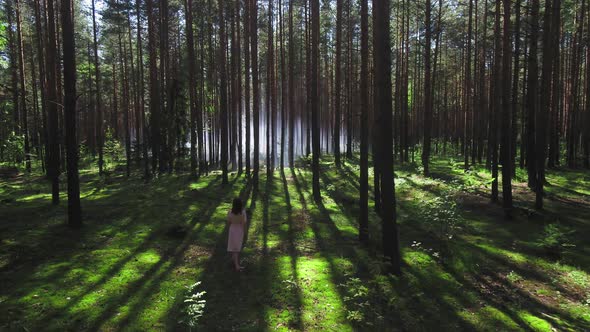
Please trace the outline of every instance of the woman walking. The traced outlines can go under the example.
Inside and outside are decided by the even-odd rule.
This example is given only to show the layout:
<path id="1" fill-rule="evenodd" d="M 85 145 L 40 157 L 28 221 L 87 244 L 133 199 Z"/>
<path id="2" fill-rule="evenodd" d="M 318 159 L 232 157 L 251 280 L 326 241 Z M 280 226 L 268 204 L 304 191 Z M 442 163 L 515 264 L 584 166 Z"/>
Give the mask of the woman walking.
<path id="1" fill-rule="evenodd" d="M 227 250 L 232 254 L 232 260 L 236 271 L 241 271 L 242 268 L 239 264 L 239 254 L 241 250 L 247 222 L 247 217 L 244 209 L 242 200 L 239 198 L 234 198 L 232 205 L 232 209 L 228 212 L 227 221 L 229 225 L 228 242 Z"/>

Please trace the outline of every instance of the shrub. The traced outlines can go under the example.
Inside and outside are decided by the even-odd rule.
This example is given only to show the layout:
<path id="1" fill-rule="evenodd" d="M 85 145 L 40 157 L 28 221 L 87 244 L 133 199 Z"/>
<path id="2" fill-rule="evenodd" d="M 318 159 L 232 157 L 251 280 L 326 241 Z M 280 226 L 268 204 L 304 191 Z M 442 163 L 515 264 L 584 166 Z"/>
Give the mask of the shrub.
<path id="1" fill-rule="evenodd" d="M 562 225 L 558 223 L 553 223 L 545 226 L 543 232 L 536 242 L 536 246 L 547 254 L 551 256 L 560 257 L 567 248 L 575 246 L 570 243 L 570 236 L 575 231 L 568 227 Z"/>
<path id="2" fill-rule="evenodd" d="M 189 286 L 186 286 L 187 290 L 183 303 L 184 307 L 183 312 L 183 318 L 178 322 L 188 325 L 189 329 L 197 326 L 199 320 L 204 313 L 206 302 L 203 298 L 207 291 L 198 291 L 197 289 L 201 282 L 199 281 Z"/>
<path id="3" fill-rule="evenodd" d="M 23 161 L 25 156 L 24 153 L 24 135 L 18 135 L 14 132 L 11 132 L 8 136 L 4 142 L 2 142 L 3 156 L 4 160 L 9 162 L 16 166 L 17 163 Z"/>
<path id="4" fill-rule="evenodd" d="M 123 157 L 124 153 L 124 149 L 120 142 L 114 137 L 113 138 L 113 133 L 112 129 L 108 129 L 105 134 L 104 149 L 103 148 L 104 154 L 104 168 L 108 169 L 115 166 Z"/>

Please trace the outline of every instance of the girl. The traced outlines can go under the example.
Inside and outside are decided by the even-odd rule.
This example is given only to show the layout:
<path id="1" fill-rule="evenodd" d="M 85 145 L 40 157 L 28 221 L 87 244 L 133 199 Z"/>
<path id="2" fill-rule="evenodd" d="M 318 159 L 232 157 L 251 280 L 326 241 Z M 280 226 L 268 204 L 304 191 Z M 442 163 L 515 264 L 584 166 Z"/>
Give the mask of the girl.
<path id="1" fill-rule="evenodd" d="M 239 252 L 241 251 L 247 220 L 246 214 L 243 208 L 243 204 L 241 198 L 234 198 L 232 205 L 232 209 L 228 212 L 227 221 L 229 226 L 228 239 L 228 245 L 227 249 L 232 255 L 232 260 L 236 271 L 240 271 L 242 268 L 239 264 Z"/>

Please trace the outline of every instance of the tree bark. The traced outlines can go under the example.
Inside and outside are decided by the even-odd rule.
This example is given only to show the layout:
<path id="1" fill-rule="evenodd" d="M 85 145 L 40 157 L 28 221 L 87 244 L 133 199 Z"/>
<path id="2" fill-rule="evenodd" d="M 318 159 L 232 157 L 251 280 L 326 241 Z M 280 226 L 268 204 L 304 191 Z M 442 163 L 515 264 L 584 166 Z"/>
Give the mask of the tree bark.
<path id="1" fill-rule="evenodd" d="M 295 85 L 295 49 L 294 38 L 293 15 L 293 0 L 289 0 L 289 11 L 288 18 L 289 22 L 288 41 L 288 68 L 289 72 L 288 74 L 289 78 L 288 89 L 289 87 L 288 96 L 289 124 L 289 147 L 288 151 L 289 155 L 289 164 L 291 168 L 294 168 L 294 158 L 295 152 L 294 137 L 295 103 L 295 92 L 297 91 Z"/>
<path id="2" fill-rule="evenodd" d="M 509 220 L 512 215 L 512 187 L 511 183 L 512 171 L 512 134 L 511 97 L 510 67 L 512 51 L 510 38 L 511 34 L 511 23 L 510 4 L 511 0 L 503 0 L 504 10 L 503 37 L 502 48 L 503 48 L 502 63 L 502 75 L 497 87 L 502 86 L 502 105 L 497 105 L 496 112 L 502 114 L 502 141 L 501 145 L 502 165 L 502 177 L 503 205 L 505 216 Z"/>
<path id="3" fill-rule="evenodd" d="M 425 17 L 425 34 L 424 67 L 424 121 L 423 125 L 424 129 L 423 141 L 422 162 L 425 177 L 430 175 L 429 164 L 431 144 L 432 109 L 431 76 L 431 53 L 430 49 L 432 29 L 431 24 L 431 0 L 426 0 Z"/>
<path id="4" fill-rule="evenodd" d="M 373 0 L 373 7 L 374 28 L 373 35 L 375 76 L 374 87 L 374 106 L 378 113 L 380 124 L 381 141 L 378 158 L 381 166 L 381 207 L 383 251 L 391 264 L 391 272 L 397 275 L 401 275 L 401 260 L 397 221 L 393 166 L 393 139 L 392 114 L 391 64 L 390 36 L 389 25 L 389 0 Z M 429 27 L 429 18 L 427 18 L 427 27 Z M 427 7 L 431 2 L 427 0 Z"/>
<path id="5" fill-rule="evenodd" d="M 148 21 L 148 39 L 149 61 L 150 107 L 150 122 L 152 134 L 151 136 L 152 158 L 152 171 L 155 173 L 158 168 L 160 160 L 160 87 L 157 68 L 156 24 L 156 20 L 154 16 L 154 0 L 146 0 L 147 15 Z"/>
<path id="6" fill-rule="evenodd" d="M 224 1 L 219 1 L 219 24 L 220 28 L 219 33 L 220 42 L 219 57 L 219 67 L 220 83 L 219 87 L 220 91 L 221 139 L 221 158 L 222 180 L 223 185 L 228 183 L 228 129 L 227 106 L 227 91 L 226 68 L 226 40 L 225 29 L 224 6 Z"/>
<path id="7" fill-rule="evenodd" d="M 342 49 L 342 8 L 342 0 L 336 0 L 336 33 L 335 66 L 334 98 L 334 123 L 333 142 L 335 163 L 337 167 L 340 167 L 340 133 L 341 111 L 341 71 L 342 55 L 341 57 Z"/>
<path id="8" fill-rule="evenodd" d="M 64 109 L 66 136 L 67 162 L 68 202 L 68 225 L 71 227 L 80 227 L 82 223 L 80 200 L 80 195 L 78 171 L 78 150 L 76 130 L 76 77 L 75 46 L 73 12 L 73 4 L 72 0 L 62 0 L 61 4 L 62 34 L 63 42 L 64 72 Z"/>
<path id="9" fill-rule="evenodd" d="M 311 71 L 310 84 L 311 101 L 312 142 L 312 174 L 313 172 L 312 180 L 313 196 L 316 203 L 321 204 L 319 158 L 320 160 L 320 138 L 319 115 L 320 108 L 319 91 L 319 53 L 320 13 L 319 0 L 311 0 Z"/>
<path id="10" fill-rule="evenodd" d="M 259 105 L 260 101 L 259 90 L 258 63 L 258 28 L 257 30 L 258 22 L 258 9 L 257 0 L 250 0 L 251 5 L 250 16 L 250 24 L 251 45 L 252 67 L 253 102 L 253 125 L 254 147 L 254 152 L 253 159 L 254 164 L 253 171 L 254 172 L 253 179 L 256 188 L 257 188 L 259 176 L 259 167 L 260 161 L 259 154 L 259 145 L 260 141 L 259 136 L 259 127 L 260 123 L 259 116 Z"/>
<path id="11" fill-rule="evenodd" d="M 20 5 L 19 0 L 15 0 L 15 6 L 17 29 L 18 57 L 18 61 L 20 89 L 20 104 L 19 102 L 20 109 L 19 113 L 22 121 L 22 131 L 24 138 L 24 143 L 25 165 L 27 173 L 31 173 L 30 144 L 29 140 L 30 136 L 28 126 L 28 120 L 27 116 L 28 114 L 26 98 L 26 80 L 25 73 L 24 50 L 24 46 Z"/>
<path id="12" fill-rule="evenodd" d="M 191 156 L 190 158 L 191 162 L 190 167 L 192 176 L 197 177 L 197 154 L 196 147 L 197 142 L 196 131 L 196 97 L 195 74 L 195 50 L 194 46 L 193 23 L 192 4 L 192 0 L 185 0 L 185 12 L 186 28 L 187 48 L 188 56 L 189 86 L 188 84 L 189 94 L 190 120 L 190 140 L 191 144 L 190 151 Z"/>
<path id="13" fill-rule="evenodd" d="M 368 81 L 369 71 L 368 65 L 369 61 L 368 42 L 368 0 L 361 0 L 360 6 L 361 26 L 361 59 L 360 88 L 361 131 L 360 154 L 360 163 L 359 194 L 360 198 L 359 233 L 359 240 L 365 247 L 369 243 L 368 220 L 368 160 L 369 140 L 368 125 L 369 105 L 368 101 L 369 97 Z"/>
<path id="14" fill-rule="evenodd" d="M 527 139 L 526 154 L 526 162 L 528 177 L 528 186 L 535 191 L 537 185 L 536 181 L 537 177 L 535 151 L 535 132 L 536 126 L 535 124 L 536 114 L 539 108 L 538 89 L 538 62 L 537 58 L 538 40 L 538 30 L 539 0 L 531 0 L 531 7 L 530 11 L 529 24 L 531 31 L 529 37 L 528 74 L 526 103 L 527 111 L 527 118 L 526 135 Z"/>
<path id="15" fill-rule="evenodd" d="M 58 115 L 57 105 L 62 102 L 59 97 L 56 84 L 47 84 L 47 100 L 48 120 L 49 158 L 48 171 L 52 186 L 52 205 L 59 205 L 59 186 L 60 164 L 59 130 Z M 47 82 L 55 82 L 58 80 L 57 69 L 57 48 L 54 3 L 52 0 L 46 1 L 47 11 L 47 37 L 46 56 L 47 64 L 46 68 L 47 74 Z"/>

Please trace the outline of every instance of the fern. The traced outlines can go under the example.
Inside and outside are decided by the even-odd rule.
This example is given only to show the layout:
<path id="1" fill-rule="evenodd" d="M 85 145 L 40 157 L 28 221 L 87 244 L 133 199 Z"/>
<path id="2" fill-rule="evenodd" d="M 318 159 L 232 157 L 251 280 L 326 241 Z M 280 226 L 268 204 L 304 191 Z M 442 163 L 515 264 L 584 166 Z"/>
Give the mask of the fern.
<path id="1" fill-rule="evenodd" d="M 183 312 L 184 316 L 179 322 L 185 324 L 189 326 L 189 328 L 193 328 L 197 326 L 199 319 L 203 316 L 205 308 L 206 302 L 204 298 L 206 291 L 198 291 L 197 287 L 202 283 L 199 281 L 189 286 L 186 286 L 187 290 L 187 294 L 186 294 L 183 302 L 184 308 Z"/>

